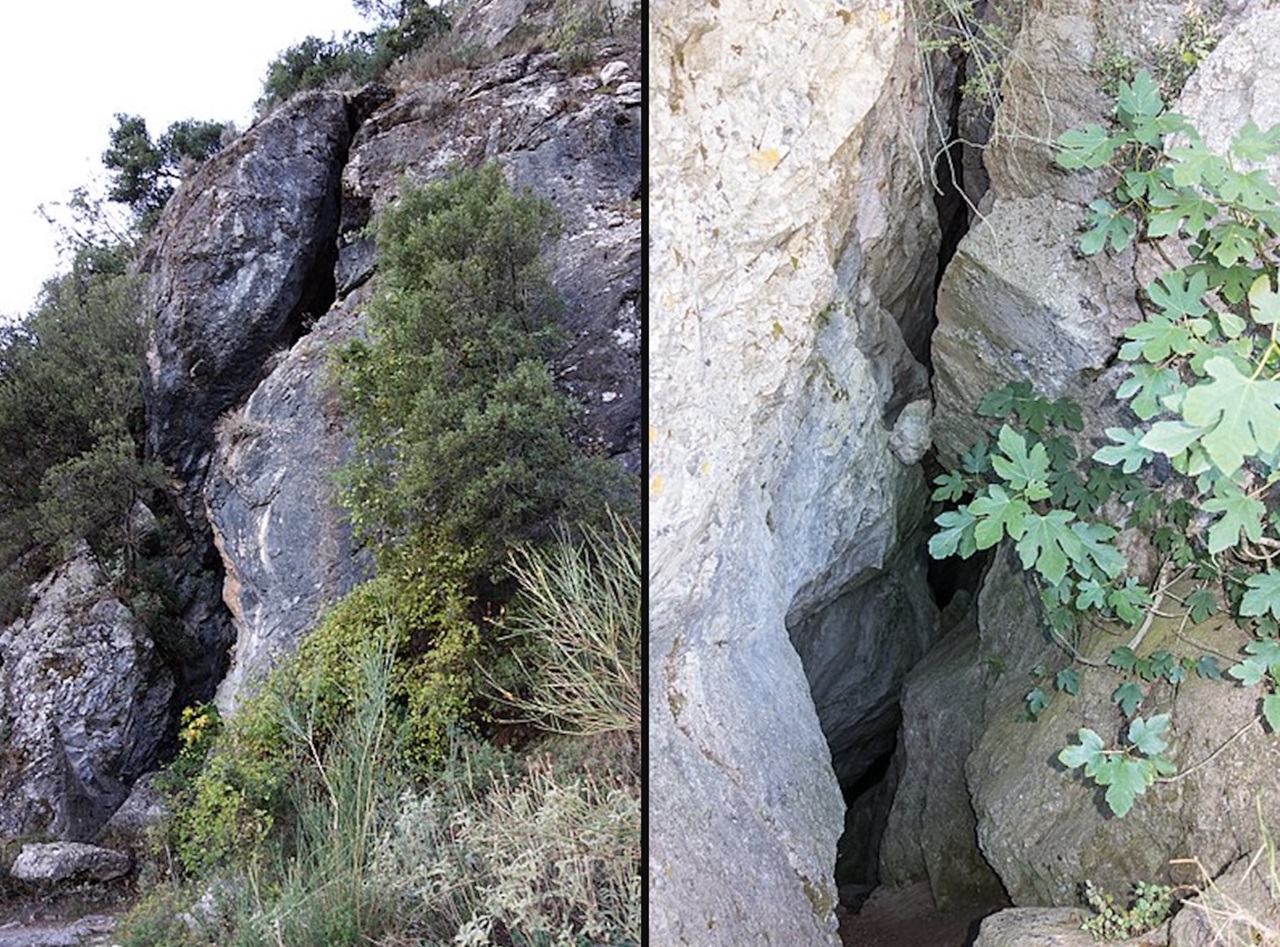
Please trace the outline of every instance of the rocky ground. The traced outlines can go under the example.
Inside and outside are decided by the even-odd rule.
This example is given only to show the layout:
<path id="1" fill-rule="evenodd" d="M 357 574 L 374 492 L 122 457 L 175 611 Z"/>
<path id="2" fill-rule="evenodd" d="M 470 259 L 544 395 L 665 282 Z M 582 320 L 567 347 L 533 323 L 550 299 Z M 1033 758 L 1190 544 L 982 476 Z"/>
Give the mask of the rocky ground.
<path id="1" fill-rule="evenodd" d="M 840 923 L 839 933 L 844 947 L 968 947 L 975 941 L 982 918 L 1007 906 L 1003 904 L 965 907 L 942 912 L 936 909 L 927 883 L 922 882 L 903 888 L 878 887 L 855 914 L 841 907 L 838 911 Z"/>
<path id="2" fill-rule="evenodd" d="M 118 919 L 129 907 L 128 893 L 120 887 L 85 886 L 54 896 L 46 896 L 36 892 L 16 892 L 10 897 L 0 902 L 0 947 L 106 947 L 114 943 L 112 935 Z"/>

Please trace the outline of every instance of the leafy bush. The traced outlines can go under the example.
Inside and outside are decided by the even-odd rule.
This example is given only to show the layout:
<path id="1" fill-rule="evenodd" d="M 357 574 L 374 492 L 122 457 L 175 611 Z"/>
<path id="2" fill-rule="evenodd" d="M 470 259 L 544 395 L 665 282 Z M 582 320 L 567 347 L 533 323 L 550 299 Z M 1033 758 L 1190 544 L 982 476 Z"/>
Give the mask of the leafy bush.
<path id="1" fill-rule="evenodd" d="M 1090 204 L 1078 248 L 1085 255 L 1124 250 L 1137 239 L 1152 243 L 1171 269 L 1145 287 L 1143 320 L 1125 330 L 1119 356 L 1130 372 L 1115 394 L 1130 407 L 1135 424 L 1105 430 L 1110 443 L 1092 452 L 1092 464 L 1114 470 L 1102 479 L 1112 521 L 1145 530 L 1165 565 L 1185 570 L 1198 585 L 1183 601 L 1188 616 L 1207 617 L 1222 600 L 1240 623 L 1253 625 L 1259 636 L 1227 675 L 1260 689 L 1259 718 L 1280 731 L 1280 575 L 1272 567 L 1272 551 L 1280 542 L 1276 481 L 1280 480 L 1280 292 L 1276 291 L 1280 193 L 1259 164 L 1280 153 L 1280 125 L 1263 132 L 1250 122 L 1238 131 L 1225 155 L 1211 152 L 1184 116 L 1166 111 L 1158 86 L 1148 72 L 1119 84 L 1115 127 L 1088 126 L 1062 134 L 1058 162 L 1068 170 L 1114 167 L 1115 192 Z M 933 556 L 968 555 L 1008 538 L 1040 585 L 1052 628 L 1073 659 L 1081 659 L 1068 636 L 1078 614 L 1102 613 L 1139 628 L 1127 646 L 1113 651 L 1106 664 L 1176 684 L 1192 669 L 1206 677 L 1222 679 L 1214 660 L 1177 659 L 1166 651 L 1139 658 L 1136 651 L 1165 587 L 1144 587 L 1116 543 L 1117 529 L 1102 520 L 1087 478 L 1075 471 L 1075 451 L 1036 431 L 1027 414 L 1034 437 L 1002 425 L 995 450 L 978 444 L 962 459 L 962 469 L 937 478 L 934 500 L 973 499 L 937 517 L 942 530 L 929 542 Z M 1162 756 L 1166 715 L 1131 719 L 1128 746 L 1110 750 L 1091 729 L 1060 754 L 1061 761 L 1107 787 L 1106 800 L 1115 815 L 1124 815 L 1148 784 L 1172 777 L 1174 764 Z M 1143 694 L 1131 681 L 1112 696 L 1127 719 L 1135 715 Z M 1028 390 L 1000 400 L 1002 409 L 1019 414 L 1037 404 Z M 1177 241 L 1191 262 L 1176 267 L 1162 240 Z M 1027 697 L 1042 708 L 1047 693 L 1039 688 Z M 1165 147 L 1174 134 L 1184 143 Z"/>
<path id="2" fill-rule="evenodd" d="M 472 715 L 475 709 L 475 668 L 480 649 L 479 631 L 471 617 L 472 601 L 465 587 L 474 562 L 468 554 L 423 550 L 414 556 L 403 555 L 397 565 L 354 589 L 337 604 L 299 646 L 295 670 L 297 691 L 314 707 L 313 718 L 322 735 L 338 731 L 353 710 L 364 655 L 371 649 L 389 649 L 394 657 L 389 691 L 398 709 L 403 753 L 420 762 L 436 758 L 447 748 L 449 730 Z"/>
<path id="3" fill-rule="evenodd" d="M 81 538 L 89 538 L 99 553 L 109 554 L 127 539 L 124 521 L 135 500 L 145 497 L 161 482 L 160 469 L 143 461 L 144 420 L 139 369 L 144 330 L 138 315 L 135 280 L 126 274 L 120 256 L 97 248 L 78 254 L 70 273 L 46 282 L 36 309 L 25 321 L 0 329 L 0 571 L 5 574 L 6 593 L 0 600 L 0 623 L 9 621 L 23 608 L 22 588 Z"/>
<path id="4" fill-rule="evenodd" d="M 590 736 L 618 731 L 638 740 L 641 720 L 640 657 L 642 627 L 641 606 L 641 552 L 638 534 L 623 521 L 615 518 L 611 536 L 589 528 L 580 543 L 563 534 L 549 550 L 525 550 L 513 556 L 510 568 L 520 587 L 501 625 L 511 634 L 507 642 L 519 666 L 518 678 L 525 682 L 526 693 L 505 692 L 502 697 L 527 720 L 546 730 Z"/>
<path id="5" fill-rule="evenodd" d="M 269 65 L 267 75 L 263 83 L 263 95 L 260 107 L 283 101 L 302 91 L 321 87 L 345 79 L 358 84 L 369 72 L 372 59 L 372 50 L 364 37 L 348 34 L 342 42 L 335 39 L 324 40 L 311 36 L 281 52 Z"/>
<path id="6" fill-rule="evenodd" d="M 284 792 L 295 758 L 283 732 L 283 700 L 279 686 L 267 686 L 240 707 L 234 719 L 224 727 L 208 708 L 198 708 L 184 715 L 181 737 L 184 747 L 165 781 L 174 813 L 172 841 L 180 864 L 189 877 L 207 877 L 214 868 L 231 865 L 246 867 L 261 857 L 265 843 L 284 812 Z M 197 773 L 190 777 L 198 758 L 202 761 Z"/>
<path id="7" fill-rule="evenodd" d="M 339 373 L 345 403 L 357 435 L 357 459 L 345 472 L 346 499 L 359 534 L 387 556 L 426 530 L 438 541 L 479 550 L 482 566 L 500 564 L 509 545 L 544 534 L 552 520 L 596 507 L 611 470 L 584 457 L 569 435 L 576 407 L 553 384 L 545 362 L 559 338 L 554 321 L 560 304 L 548 284 L 538 250 L 556 226 L 547 201 L 508 189 L 496 164 L 475 171 L 458 169 L 445 181 L 410 190 L 376 222 L 380 282 L 370 305 L 371 340 L 352 342 L 341 354 Z"/>

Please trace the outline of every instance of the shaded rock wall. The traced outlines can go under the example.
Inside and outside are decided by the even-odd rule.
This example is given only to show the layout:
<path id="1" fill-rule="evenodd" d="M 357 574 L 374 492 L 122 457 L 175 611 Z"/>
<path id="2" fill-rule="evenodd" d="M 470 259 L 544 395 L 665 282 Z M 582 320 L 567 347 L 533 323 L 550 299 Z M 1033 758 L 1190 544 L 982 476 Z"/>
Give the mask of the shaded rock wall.
<path id="1" fill-rule="evenodd" d="M 874 9 L 784 8 L 746 2 L 701 8 L 664 4 L 651 8 L 651 277 L 649 469 L 650 925 L 655 943 L 831 943 L 834 939 L 832 874 L 843 806 L 830 750 L 893 731 L 887 700 L 901 675 L 932 641 L 934 622 L 913 540 L 925 496 L 922 474 L 893 455 L 888 442 L 900 410 L 925 392 L 925 372 L 911 352 L 913 341 L 926 336 L 937 227 L 921 170 L 928 140 L 918 61 L 899 4 L 877 4 Z M 852 780 L 861 762 L 849 756 L 838 763 Z"/>

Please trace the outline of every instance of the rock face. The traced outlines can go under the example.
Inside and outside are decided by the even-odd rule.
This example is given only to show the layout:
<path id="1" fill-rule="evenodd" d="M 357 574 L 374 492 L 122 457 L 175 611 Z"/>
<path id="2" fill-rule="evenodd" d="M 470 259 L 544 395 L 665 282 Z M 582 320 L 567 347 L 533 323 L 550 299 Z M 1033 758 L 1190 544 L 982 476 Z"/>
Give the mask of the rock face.
<path id="1" fill-rule="evenodd" d="M 1058 766 L 1056 756 L 1086 726 L 1109 739 L 1124 726 L 1111 695 L 1131 677 L 1108 667 L 1080 667 L 1080 694 L 1055 700 L 1033 725 L 1022 720 L 1030 668 L 1041 663 L 1054 670 L 1066 662 L 1050 644 L 1029 660 L 1017 655 L 1018 638 L 1026 639 L 1027 619 L 1041 620 L 1012 563 L 990 574 L 980 602 L 981 653 L 1008 656 L 1008 673 L 987 691 L 983 726 L 964 768 L 978 827 L 978 844 L 1016 905 L 1074 905 L 1084 878 L 1112 891 L 1127 891 L 1134 880 L 1164 878 L 1170 859 L 1198 857 L 1212 876 L 1257 844 L 1259 803 L 1267 814 L 1276 811 L 1280 798 L 1272 775 L 1280 764 L 1280 747 L 1255 719 L 1257 696 L 1252 690 L 1191 675 L 1178 686 L 1145 685 L 1141 714 L 1170 713 L 1174 726 L 1166 755 L 1185 773 L 1175 782 L 1152 785 L 1122 820 L 1111 815 L 1097 786 Z M 1138 651 L 1141 656 L 1163 648 L 1179 654 L 1204 642 L 1223 654 L 1236 654 L 1249 636 L 1222 619 L 1183 624 L 1179 617 L 1154 619 Z M 1086 632 L 1078 646 L 1089 659 L 1100 662 L 1122 638 L 1123 628 Z M 1168 595 L 1185 597 L 1192 588 L 1174 585 Z M 1022 597 L 1025 607 L 1013 609 L 1003 605 Z M 1211 765 L 1194 765 L 1214 754 Z"/>
<path id="2" fill-rule="evenodd" d="M 332 300 L 339 175 L 349 141 L 346 102 L 340 93 L 316 92 L 292 100 L 221 152 L 184 185 L 166 209 L 140 268 L 149 276 L 148 297 L 156 322 L 149 342 L 146 387 L 149 450 L 186 483 L 200 479 L 208 462 L 214 419 L 253 389 L 265 357 L 295 336 L 305 318 L 320 316 Z"/>
<path id="3" fill-rule="evenodd" d="M 565 301 L 564 325 L 572 341 L 557 367 L 563 386 L 583 404 L 582 437 L 630 470 L 639 470 L 639 299 L 641 274 L 639 205 L 631 198 L 640 176 L 641 132 L 639 108 L 602 83 L 595 73 L 566 77 L 555 54 L 519 54 L 475 71 L 436 78 L 402 92 L 370 87 L 352 95 L 351 113 L 364 117 L 350 144 L 348 161 L 334 165 L 341 178 L 340 210 L 335 225 L 337 304 L 267 369 L 265 378 L 216 427 L 214 453 L 202 497 L 227 576 L 222 593 L 234 621 L 236 642 L 231 667 L 216 696 L 221 709 L 231 711 L 244 685 L 258 678 L 312 626 L 318 614 L 363 576 L 337 496 L 333 474 L 350 452 L 328 368 L 332 350 L 361 330 L 361 314 L 374 264 L 373 246 L 363 229 L 377 211 L 395 199 L 405 177 L 419 184 L 444 177 L 452 165 L 498 160 L 512 186 L 528 188 L 554 203 L 562 230 L 546 251 L 551 281 Z M 306 97 L 287 108 L 319 112 L 302 124 L 322 125 L 331 108 L 326 97 Z"/>
<path id="4" fill-rule="evenodd" d="M 336 495 L 335 472 L 350 450 L 327 363 L 331 348 L 352 335 L 357 304 L 366 295 L 359 292 L 328 314 L 286 354 L 244 404 L 228 413 L 218 428 L 216 453 L 203 491 L 215 542 L 225 564 L 224 600 L 232 615 L 238 637 L 229 670 L 218 688 L 217 703 L 224 717 L 232 713 L 243 685 L 262 676 L 281 654 L 290 653 L 324 607 L 348 592 L 361 575 L 348 526 Z"/>
<path id="5" fill-rule="evenodd" d="M 25 844 L 10 870 L 10 874 L 19 880 L 40 883 L 55 883 L 69 880 L 88 881 L 109 881 L 124 875 L 130 870 L 130 858 L 123 853 L 92 845 L 74 842 L 59 842 L 43 844 Z"/>
<path id="6" fill-rule="evenodd" d="M 0 632 L 0 716 L 5 728 L 5 763 L 0 769 L 0 838 L 43 832 L 68 840 L 90 839 L 125 797 L 133 780 L 153 766 L 167 723 L 174 686 L 147 633 L 111 591 L 92 557 L 84 551 L 36 589 L 37 601 L 32 614 Z"/>
<path id="7" fill-rule="evenodd" d="M 565 300 L 566 353 L 554 368 L 561 384 L 582 402 L 581 441 L 632 471 L 639 469 L 639 358 L 641 118 L 637 83 L 623 81 L 640 72 L 637 43 L 599 43 L 598 61 L 581 74 L 569 74 L 554 53 L 522 53 L 394 89 L 376 84 L 352 93 L 317 92 L 300 95 L 266 117 L 185 181 L 167 208 L 140 261 L 155 324 L 149 342 L 145 380 L 149 452 L 173 473 L 186 529 L 173 544 L 174 599 L 183 616 L 181 677 L 176 686 L 146 635 L 88 557 L 79 557 L 35 591 L 33 615 L 0 632 L 0 838 L 40 831 L 76 841 L 94 838 L 140 774 L 154 767 L 179 705 L 215 695 L 223 712 L 314 624 L 320 612 L 366 574 L 336 495 L 334 473 L 350 451 L 329 369 L 333 349 L 360 332 L 377 259 L 362 229 L 404 186 L 443 178 L 455 166 L 499 162 L 509 182 L 549 199 L 561 217 L 561 231 L 546 249 L 550 278 Z M 104 837 L 128 836 L 130 826 L 117 824 Z"/>
<path id="8" fill-rule="evenodd" d="M 168 799 L 157 784 L 156 774 L 148 773 L 135 782 L 127 798 L 114 813 L 94 840 L 95 844 L 129 853 L 136 859 L 154 852 L 154 840 L 148 836 L 172 815 Z"/>
<path id="9" fill-rule="evenodd" d="M 896 4 L 874 17 L 831 9 L 661 5 L 651 8 L 651 208 L 649 500 L 650 933 L 656 944 L 835 943 L 832 876 L 843 805 L 830 754 L 863 741 L 891 740 L 898 681 L 935 637 L 916 531 L 925 495 L 921 472 L 893 457 L 889 437 L 901 408 L 925 394 L 925 374 L 912 352 L 926 341 L 937 224 L 917 168 L 928 141 L 917 54 Z M 871 762 L 867 754 L 843 754 L 836 766 L 849 781 Z"/>

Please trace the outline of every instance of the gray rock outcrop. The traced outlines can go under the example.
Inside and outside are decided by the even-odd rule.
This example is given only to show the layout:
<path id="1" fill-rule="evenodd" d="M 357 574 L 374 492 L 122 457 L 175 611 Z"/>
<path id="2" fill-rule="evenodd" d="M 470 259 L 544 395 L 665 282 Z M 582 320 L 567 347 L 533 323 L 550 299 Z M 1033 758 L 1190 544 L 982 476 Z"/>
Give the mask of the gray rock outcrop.
<path id="1" fill-rule="evenodd" d="M 984 694 L 995 672 L 981 660 L 978 636 L 971 612 L 930 651 L 903 684 L 901 727 L 897 751 L 901 767 L 911 775 L 898 783 L 879 855 L 881 883 L 900 888 L 919 880 L 928 880 L 935 905 L 942 911 L 958 906 L 997 904 L 1004 892 L 999 880 L 976 847 L 977 820 L 969 797 L 964 768 L 983 718 Z"/>
<path id="2" fill-rule="evenodd" d="M 651 9 L 651 230 L 649 435 L 649 922 L 655 944 L 835 943 L 833 867 L 843 805 L 831 751 L 842 750 L 835 768 L 851 782 L 892 739 L 900 678 L 933 641 L 936 622 L 926 595 L 917 529 L 925 496 L 921 472 L 893 457 L 889 437 L 901 408 L 925 395 L 925 374 L 915 355 L 926 342 L 937 225 L 918 168 L 928 140 L 918 58 L 897 4 L 878 17 L 814 8 L 719 10 L 662 3 Z"/>
<path id="3" fill-rule="evenodd" d="M 181 187 L 166 209 L 140 264 L 148 279 L 147 295 L 155 320 L 148 347 L 145 381 L 149 450 L 187 484 L 203 476 L 211 451 L 214 420 L 253 389 L 266 357 L 296 335 L 305 320 L 323 314 L 333 296 L 333 267 L 339 203 L 339 176 L 349 141 L 346 101 L 339 92 L 313 92 L 291 100 L 217 155 Z"/>
<path id="4" fill-rule="evenodd" d="M 202 500 L 225 571 L 223 595 L 236 631 L 230 669 L 218 690 L 218 705 L 230 713 L 243 686 L 259 678 L 312 627 L 318 614 L 364 575 L 336 491 L 334 474 L 350 450 L 328 364 L 334 350 L 362 329 L 362 312 L 376 260 L 364 225 L 395 199 L 406 178 L 418 184 L 443 178 L 455 164 L 474 166 L 496 159 L 513 187 L 528 189 L 552 202 L 561 222 L 560 235 L 547 247 L 548 276 L 566 304 L 562 322 L 571 341 L 555 368 L 563 386 L 582 404 L 581 439 L 638 472 L 640 451 L 639 310 L 641 263 L 639 204 L 631 198 L 640 175 L 641 133 L 639 107 L 622 102 L 593 75 L 565 76 L 555 54 L 518 54 L 469 73 L 453 73 L 398 93 L 386 88 L 362 90 L 352 95 L 352 112 L 364 115 L 341 169 L 341 207 L 335 231 L 338 302 L 295 345 L 272 356 L 251 394 L 224 413 L 215 428 L 215 445 Z"/>
<path id="5" fill-rule="evenodd" d="M 236 643 L 228 671 L 218 688 L 217 703 L 223 716 L 230 716 L 245 685 L 260 679 L 281 655 L 291 653 L 323 609 L 351 589 L 362 575 L 348 523 L 338 500 L 335 472 L 351 450 L 328 365 L 332 348 L 349 338 L 354 330 L 356 308 L 366 294 L 358 291 L 320 320 L 312 331 L 291 348 L 243 405 L 228 412 L 219 423 L 215 455 L 203 492 L 215 541 L 225 567 L 223 597 L 236 627 Z"/>
<path id="6" fill-rule="evenodd" d="M 1074 905 L 1083 879 L 1123 892 L 1137 879 L 1163 878 L 1170 859 L 1196 857 L 1215 875 L 1257 842 L 1256 795 L 1267 812 L 1279 805 L 1272 777 L 1280 750 L 1258 725 L 1240 730 L 1255 714 L 1256 693 L 1191 676 L 1176 689 L 1150 685 L 1141 713 L 1171 712 L 1175 727 L 1168 755 L 1186 771 L 1176 782 L 1153 785 L 1123 820 L 1112 817 L 1099 789 L 1058 765 L 1057 754 L 1084 725 L 1110 737 L 1122 727 L 1111 696 L 1124 677 L 1112 668 L 1080 666 L 1080 695 L 1056 699 L 1034 724 L 1023 721 L 1033 666 L 1056 669 L 1068 660 L 1044 635 L 1041 609 L 1007 549 L 990 568 L 978 600 L 977 629 L 935 651 L 936 661 L 950 666 L 948 684 L 921 670 L 906 685 L 900 787 L 882 851 L 886 874 L 901 882 L 941 877 L 914 846 L 926 810 L 935 803 L 942 814 L 930 823 L 955 826 L 972 816 L 976 844 L 952 858 L 989 864 L 1016 905 Z M 1064 129 L 1106 120 L 1108 103 L 1090 66 L 1103 48 L 1122 48 L 1139 65 L 1149 65 L 1158 44 L 1170 41 L 1186 12 L 1180 3 L 1107 6 L 1064 2 L 1035 5 L 1015 42 L 1000 99 L 1004 135 L 984 153 L 992 188 L 940 286 L 934 347 L 935 441 L 945 460 L 967 447 L 986 424 L 973 411 L 984 392 L 1009 380 L 1031 380 L 1043 394 L 1076 399 L 1094 430 L 1121 416 L 1113 393 L 1124 372 L 1112 367 L 1124 327 L 1138 318 L 1137 292 L 1154 274 L 1142 252 L 1080 259 L 1073 249 L 1084 206 L 1109 186 L 1101 174 L 1068 174 L 1053 167 L 1050 144 Z M 1273 98 L 1255 95 L 1252 76 L 1275 73 L 1275 47 L 1261 39 L 1277 29 L 1274 11 L 1244 2 L 1223 5 L 1222 44 L 1198 67 L 1176 107 L 1218 147 L 1248 118 L 1265 128 L 1280 118 Z M 1142 644 L 1142 655 L 1164 646 L 1183 654 L 1174 635 L 1206 643 L 1217 653 L 1234 654 L 1245 639 L 1244 631 L 1220 621 L 1178 629 L 1157 617 Z M 956 682 L 966 682 L 960 753 L 913 753 L 956 706 Z M 1076 647 L 1099 662 L 1125 635 L 1096 627 L 1084 633 Z M 1214 752 L 1214 766 L 1194 765 Z M 980 683 L 980 702 L 969 690 Z"/>
<path id="7" fill-rule="evenodd" d="M 157 783 L 156 773 L 148 773 L 137 780 L 132 787 L 128 796 L 93 840 L 94 844 L 129 853 L 136 859 L 152 852 L 155 840 L 151 837 L 172 815 L 169 801 Z"/>
<path id="8" fill-rule="evenodd" d="M 10 874 L 21 881 L 50 884 L 66 881 L 109 881 L 127 874 L 131 866 L 129 856 L 117 851 L 79 842 L 56 842 L 40 844 L 25 844 L 10 869 Z"/>
<path id="9" fill-rule="evenodd" d="M 34 590 L 35 605 L 31 614 L 0 632 L 0 721 L 5 729 L 5 759 L 0 771 L 0 838 L 45 832 L 64 840 L 90 839 L 126 797 L 132 781 L 155 764 L 166 731 L 174 685 L 148 634 L 117 598 L 90 553 L 82 551 Z"/>

